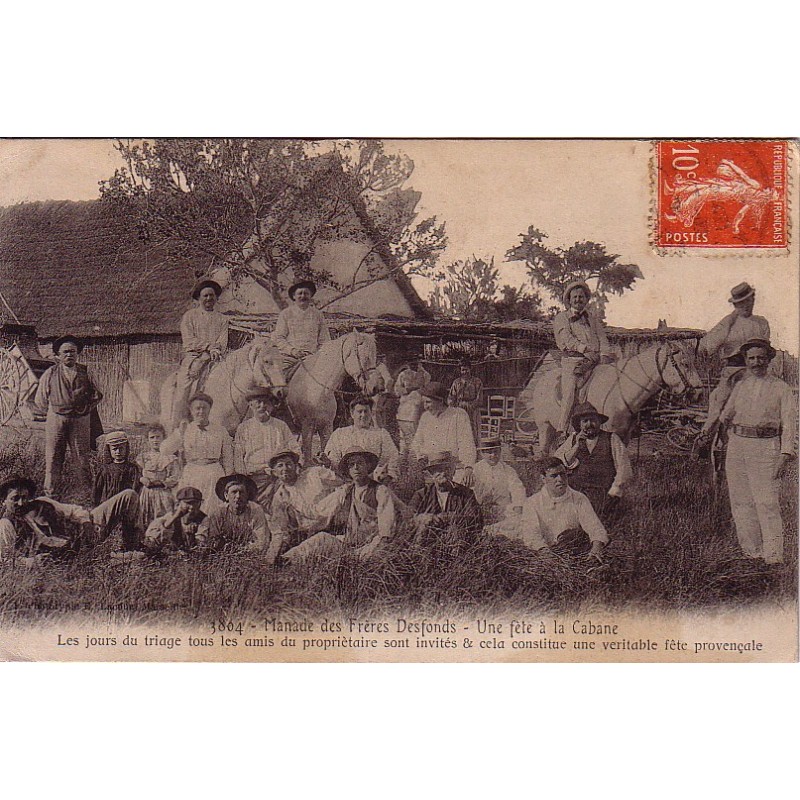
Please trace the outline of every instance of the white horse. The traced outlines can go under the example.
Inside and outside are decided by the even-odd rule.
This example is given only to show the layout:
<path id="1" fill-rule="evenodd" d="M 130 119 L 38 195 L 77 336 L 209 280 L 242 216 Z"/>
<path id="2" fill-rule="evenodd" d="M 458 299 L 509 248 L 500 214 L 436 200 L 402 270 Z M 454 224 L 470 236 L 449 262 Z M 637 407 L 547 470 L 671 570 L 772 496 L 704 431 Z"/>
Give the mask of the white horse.
<path id="1" fill-rule="evenodd" d="M 336 413 L 337 405 L 335 393 L 340 387 L 346 375 L 352 377 L 364 393 L 372 393 L 379 378 L 377 370 L 377 349 L 375 336 L 354 331 L 326 343 L 315 353 L 303 359 L 289 381 L 286 395 L 287 405 L 294 419 L 301 427 L 302 450 L 305 464 L 311 461 L 312 438 L 315 432 L 319 434 L 323 452 L 331 433 Z"/>
<path id="2" fill-rule="evenodd" d="M 280 355 L 269 337 L 256 338 L 242 348 L 231 351 L 218 363 L 212 366 L 204 383 L 202 390 L 214 400 L 210 416 L 211 421 L 223 425 L 232 435 L 247 411 L 246 394 L 254 388 L 271 387 L 279 398 L 286 392 L 286 384 L 283 373 L 278 365 Z M 162 384 L 160 395 L 161 421 L 168 433 L 178 425 L 181 419 L 187 416 L 186 409 L 174 407 L 177 372 L 170 375 Z"/>
<path id="3" fill-rule="evenodd" d="M 638 411 L 660 390 L 666 389 L 676 394 L 702 389 L 702 382 L 695 368 L 693 355 L 686 346 L 681 346 L 673 342 L 665 342 L 646 349 L 635 355 L 612 364 L 595 366 L 587 385 L 578 393 L 610 419 L 602 427 L 618 434 L 623 441 L 628 444 Z M 547 368 L 538 370 L 520 395 L 518 402 L 522 407 L 532 409 L 539 436 L 537 456 L 541 457 L 551 452 L 559 418 L 560 400 L 560 368 Z"/>

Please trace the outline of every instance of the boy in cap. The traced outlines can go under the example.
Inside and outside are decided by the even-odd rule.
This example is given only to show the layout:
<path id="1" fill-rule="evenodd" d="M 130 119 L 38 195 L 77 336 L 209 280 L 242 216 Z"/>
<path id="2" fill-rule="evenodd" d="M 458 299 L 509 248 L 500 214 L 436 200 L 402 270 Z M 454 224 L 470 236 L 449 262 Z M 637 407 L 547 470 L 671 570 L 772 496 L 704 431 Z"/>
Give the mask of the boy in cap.
<path id="1" fill-rule="evenodd" d="M 698 352 L 713 356 L 719 356 L 722 368 L 719 383 L 709 396 L 709 412 L 699 440 L 700 447 L 707 445 L 717 425 L 721 413 L 737 381 L 745 375 L 745 362 L 741 352 L 741 346 L 750 339 L 770 340 L 770 327 L 768 321 L 763 317 L 753 314 L 755 299 L 755 290 L 748 282 L 743 282 L 733 287 L 728 301 L 733 307 L 733 311 L 727 315 L 699 341 Z"/>
<path id="2" fill-rule="evenodd" d="M 741 345 L 740 352 L 746 365 L 746 374 L 735 386 L 720 417 L 721 423 L 730 425 L 726 462 L 726 472 L 731 507 L 739 543 L 746 556 L 773 564 L 783 562 L 784 538 L 779 497 L 780 479 L 795 451 L 797 405 L 791 388 L 782 380 L 768 373 L 768 367 L 776 352 L 767 339 L 753 339 Z"/>
<path id="3" fill-rule="evenodd" d="M 410 504 L 414 513 L 415 543 L 422 546 L 441 545 L 457 554 L 462 546 L 473 542 L 480 536 L 483 526 L 483 517 L 481 508 L 472 490 L 454 481 L 457 462 L 451 453 L 443 452 L 430 456 L 424 468 L 430 479 L 430 483 L 415 493 Z"/>
<path id="4" fill-rule="evenodd" d="M 130 460 L 130 446 L 128 438 L 124 431 L 116 430 L 104 435 L 99 461 L 94 480 L 93 497 L 94 504 L 98 505 L 124 490 L 132 489 L 138 493 L 140 488 L 140 470 L 137 464 Z"/>
<path id="5" fill-rule="evenodd" d="M 53 341 L 53 352 L 58 362 L 45 371 L 38 384 L 34 403 L 41 411 L 46 413 L 45 432 L 45 494 L 54 498 L 58 490 L 68 445 L 74 460 L 78 465 L 84 484 L 89 485 L 88 455 L 91 445 L 91 417 L 103 396 L 94 383 L 85 365 L 77 363 L 77 357 L 83 349 L 82 341 L 71 335 L 64 335 Z"/>
<path id="6" fill-rule="evenodd" d="M 553 455 L 561 459 L 568 471 L 569 486 L 587 496 L 597 514 L 603 517 L 614 510 L 624 493 L 624 488 L 632 476 L 632 468 L 627 449 L 617 434 L 602 430 L 601 426 L 609 419 L 589 402 L 577 405 L 572 417 L 573 431 Z"/>
<path id="7" fill-rule="evenodd" d="M 312 304 L 312 300 L 318 288 L 312 280 L 301 280 L 289 287 L 288 294 L 291 303 L 279 313 L 273 334 L 273 340 L 283 356 L 281 365 L 287 380 L 294 366 L 304 358 L 318 351 L 323 344 L 331 339 L 329 330 L 323 313 Z"/>
<path id="8" fill-rule="evenodd" d="M 0 522 L 0 559 L 17 556 L 25 559 L 27 563 L 39 556 L 57 551 L 76 550 L 81 546 L 95 546 L 107 538 L 118 524 L 122 529 L 122 552 L 111 554 L 117 560 L 129 560 L 141 556 L 138 497 L 132 489 L 124 490 L 90 511 L 81 506 L 61 503 L 45 496 L 37 497 L 36 485 L 31 479 L 14 476 L 0 484 L 0 502 L 2 506 L 2 518 Z M 70 530 L 70 523 L 80 527 L 80 532 L 76 534 Z"/>
<path id="9" fill-rule="evenodd" d="M 602 322 L 588 306 L 591 294 L 588 284 L 582 280 L 574 280 L 565 287 L 562 298 L 566 309 L 556 315 L 553 321 L 553 329 L 556 345 L 561 352 L 562 375 L 561 380 L 561 412 L 558 429 L 561 440 L 567 435 L 575 398 L 578 374 L 584 375 L 600 362 L 611 358 L 611 351 Z"/>
<path id="10" fill-rule="evenodd" d="M 203 498 L 201 492 L 194 487 L 186 486 L 177 491 L 175 509 L 155 518 L 148 527 L 145 534 L 145 544 L 150 551 L 156 551 L 162 548 L 178 551 L 188 551 L 196 548 L 198 531 L 207 517 L 200 509 Z"/>
<path id="11" fill-rule="evenodd" d="M 396 502 L 392 490 L 372 479 L 372 473 L 378 462 L 377 456 L 370 451 L 354 449 L 344 453 L 339 465 L 340 474 L 348 481 L 318 503 L 317 510 L 322 530 L 284 554 L 284 559 L 291 564 L 315 556 L 333 557 L 349 552 L 359 559 L 364 560 L 381 553 L 391 541 L 396 532 L 397 517 Z"/>
<path id="12" fill-rule="evenodd" d="M 249 392 L 246 397 L 252 417 L 243 421 L 236 429 L 233 446 L 235 471 L 249 476 L 255 482 L 258 492 L 257 501 L 267 510 L 274 485 L 274 477 L 270 468 L 270 460 L 277 453 L 290 450 L 300 455 L 301 451 L 297 438 L 285 422 L 272 415 L 278 402 L 269 388 L 258 388 Z"/>
<path id="13" fill-rule="evenodd" d="M 221 360 L 228 347 L 229 321 L 227 317 L 215 309 L 218 299 L 222 292 L 220 284 L 210 279 L 203 279 L 196 282 L 191 292 L 192 299 L 196 301 L 196 305 L 185 312 L 180 325 L 183 355 L 177 376 L 175 398 L 173 402 L 172 423 L 175 428 L 186 415 L 188 398 L 202 388 L 211 365 Z"/>
<path id="14" fill-rule="evenodd" d="M 465 486 L 471 486 L 473 481 L 472 471 L 477 458 L 477 453 L 471 424 L 466 412 L 460 408 L 446 406 L 448 392 L 441 383 L 431 382 L 422 389 L 424 410 L 410 449 L 411 455 L 417 458 L 423 466 L 434 455 L 446 452 L 450 454 L 455 464 L 455 480 Z"/>

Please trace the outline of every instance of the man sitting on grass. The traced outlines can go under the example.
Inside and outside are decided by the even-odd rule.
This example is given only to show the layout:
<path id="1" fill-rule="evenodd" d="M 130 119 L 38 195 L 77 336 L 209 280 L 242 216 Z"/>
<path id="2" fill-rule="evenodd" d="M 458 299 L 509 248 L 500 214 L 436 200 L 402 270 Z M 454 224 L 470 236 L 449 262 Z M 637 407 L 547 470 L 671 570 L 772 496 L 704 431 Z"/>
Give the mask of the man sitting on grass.
<path id="1" fill-rule="evenodd" d="M 30 479 L 14 476 L 0 484 L 0 502 L 3 506 L 0 521 L 0 560 L 17 557 L 25 564 L 31 564 L 47 555 L 74 553 L 83 546 L 94 546 L 106 539 L 118 524 L 122 529 L 122 551 L 111 555 L 117 561 L 133 560 L 144 555 L 140 552 L 139 507 L 137 493 L 130 489 L 120 492 L 90 511 L 80 506 L 62 503 L 43 496 L 37 497 L 36 484 Z M 78 533 L 71 532 L 66 523 L 73 523 L 81 527 Z"/>
<path id="2" fill-rule="evenodd" d="M 375 555 L 380 556 L 394 536 L 397 528 L 396 500 L 391 490 L 373 479 L 372 474 L 378 464 L 378 457 L 370 451 L 356 449 L 345 452 L 339 463 L 339 471 L 348 482 L 320 501 L 317 506 L 317 512 L 322 521 L 323 531 L 312 536 L 286 553 L 283 558 L 290 564 L 315 556 L 333 557 L 349 552 L 361 560 L 366 560 Z"/>
<path id="3" fill-rule="evenodd" d="M 415 543 L 422 546 L 443 545 L 456 553 L 462 546 L 474 542 L 482 532 L 483 520 L 481 509 L 473 491 L 453 480 L 458 463 L 450 452 L 441 452 L 431 457 L 424 468 L 430 480 L 430 484 L 416 492 L 411 501 L 411 506 L 414 512 Z"/>
<path id="4" fill-rule="evenodd" d="M 218 479 L 215 486 L 215 491 L 218 498 L 224 502 L 223 506 L 212 511 L 208 517 L 199 527 L 196 535 L 197 543 L 200 547 L 216 552 L 227 550 L 266 551 L 270 543 L 270 536 L 264 509 L 255 501 L 258 494 L 257 484 L 248 476 L 236 473 Z M 274 562 L 274 558 L 270 552 L 266 556 Z"/>
<path id="5" fill-rule="evenodd" d="M 523 506 L 520 538 L 525 545 L 547 557 L 551 557 L 555 554 L 577 556 L 585 555 L 601 563 L 603 550 L 610 537 L 585 495 L 568 487 L 565 467 L 560 459 L 552 456 L 541 460 L 540 469 L 544 484 L 542 489 L 527 499 Z"/>
<path id="6" fill-rule="evenodd" d="M 186 486 L 178 490 L 176 497 L 177 502 L 174 510 L 155 518 L 149 525 L 145 534 L 146 547 L 152 553 L 160 550 L 189 551 L 196 547 L 196 538 L 199 529 L 206 519 L 206 515 L 200 510 L 203 497 L 201 492 L 193 487 Z"/>

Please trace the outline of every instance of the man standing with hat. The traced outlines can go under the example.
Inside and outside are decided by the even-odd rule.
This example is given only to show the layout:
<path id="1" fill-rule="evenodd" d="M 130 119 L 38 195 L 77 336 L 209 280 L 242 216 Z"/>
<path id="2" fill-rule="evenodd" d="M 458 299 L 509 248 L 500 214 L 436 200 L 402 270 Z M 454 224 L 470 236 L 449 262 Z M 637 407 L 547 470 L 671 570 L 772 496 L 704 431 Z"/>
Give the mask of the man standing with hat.
<path id="1" fill-rule="evenodd" d="M 559 434 L 562 439 L 567 435 L 576 393 L 577 376 L 593 369 L 597 364 L 611 359 L 612 354 L 602 322 L 587 306 L 592 295 L 588 285 L 584 280 L 574 280 L 565 287 L 562 298 L 566 310 L 558 313 L 553 320 L 553 329 L 556 345 L 561 352 L 562 375 L 561 380 L 561 412 L 558 429 Z"/>
<path id="2" fill-rule="evenodd" d="M 90 479 L 87 459 L 91 444 L 91 415 L 103 397 L 91 378 L 85 365 L 77 363 L 78 354 L 83 351 L 83 344 L 78 338 L 71 335 L 64 335 L 53 341 L 53 352 L 58 362 L 45 371 L 39 382 L 35 397 L 35 405 L 46 414 L 45 431 L 45 494 L 53 498 L 58 491 L 68 444 L 74 460 L 79 466 L 84 485 L 88 485 Z"/>
<path id="3" fill-rule="evenodd" d="M 215 486 L 215 495 L 225 504 L 212 511 L 196 532 L 197 545 L 216 551 L 229 550 L 267 551 L 270 542 L 270 535 L 264 510 L 255 500 L 257 493 L 256 484 L 246 475 L 236 473 L 219 478 Z"/>
<path id="4" fill-rule="evenodd" d="M 319 525 L 323 530 L 285 553 L 284 558 L 289 563 L 297 562 L 313 556 L 335 557 L 349 551 L 360 560 L 365 560 L 374 555 L 381 555 L 396 533 L 397 512 L 395 498 L 390 489 L 374 480 L 371 475 L 378 463 L 378 457 L 370 451 L 353 449 L 344 454 L 339 465 L 339 472 L 348 482 L 320 501 L 316 508 L 321 521 Z"/>
<path id="5" fill-rule="evenodd" d="M 431 374 L 422 366 L 420 356 L 412 355 L 405 366 L 401 369 L 395 381 L 394 390 L 399 400 L 396 416 L 399 433 L 399 448 L 401 453 L 405 455 L 409 450 L 415 434 L 422 411 L 422 399 L 421 390 L 431 382 Z"/>
<path id="6" fill-rule="evenodd" d="M 268 508 L 274 482 L 274 478 L 270 469 L 270 459 L 277 453 L 289 450 L 301 454 L 300 444 L 288 425 L 282 420 L 275 418 L 273 414 L 277 401 L 270 388 L 258 388 L 249 392 L 246 397 L 252 417 L 243 421 L 237 428 L 234 439 L 234 470 L 247 475 L 255 482 L 258 492 L 257 500 L 264 509 Z"/>
<path id="7" fill-rule="evenodd" d="M 186 408 L 189 397 L 202 388 L 211 364 L 220 361 L 228 347 L 229 319 L 215 309 L 218 299 L 222 291 L 220 284 L 211 279 L 201 279 L 195 283 L 191 293 L 192 299 L 196 301 L 196 306 L 186 311 L 181 320 L 181 331 L 183 356 L 177 377 L 172 417 L 173 427 L 186 417 Z"/>
<path id="8" fill-rule="evenodd" d="M 574 431 L 553 454 L 566 465 L 570 487 L 588 497 L 596 513 L 602 517 L 616 507 L 623 494 L 625 484 L 633 477 L 630 459 L 624 444 L 615 433 L 602 430 L 601 427 L 609 418 L 599 412 L 590 402 L 577 405 L 572 416 L 572 424 Z"/>
<path id="9" fill-rule="evenodd" d="M 744 360 L 746 375 L 736 384 L 720 417 L 721 423 L 731 425 L 725 466 L 731 507 L 739 543 L 746 556 L 761 559 L 770 564 L 783 562 L 783 527 L 779 501 L 780 479 L 795 451 L 797 406 L 791 388 L 781 379 L 767 374 L 769 363 L 776 354 L 768 339 L 751 339 L 743 344 L 739 351 Z"/>
<path id="10" fill-rule="evenodd" d="M 471 424 L 466 412 L 460 408 L 446 406 L 448 392 L 441 383 L 431 382 L 422 389 L 424 411 L 420 419 L 410 450 L 412 455 L 424 463 L 430 460 L 431 455 L 449 452 L 455 460 L 456 467 L 455 478 L 458 482 L 466 486 L 471 486 L 473 481 L 472 471 L 477 459 L 476 447 Z"/>
<path id="11" fill-rule="evenodd" d="M 751 339 L 770 340 L 770 327 L 768 321 L 763 317 L 753 314 L 755 299 L 755 290 L 748 282 L 743 282 L 731 288 L 731 295 L 728 301 L 734 309 L 727 315 L 700 340 L 698 350 L 711 356 L 719 355 L 722 367 L 719 383 L 709 397 L 709 411 L 701 436 L 701 445 L 709 439 L 719 420 L 720 414 L 732 392 L 734 384 L 744 375 L 745 363 L 740 351 L 742 344 Z"/>
<path id="12" fill-rule="evenodd" d="M 288 381 L 289 373 L 294 365 L 306 357 L 318 351 L 320 346 L 331 339 L 330 333 L 323 313 L 314 306 L 311 301 L 318 289 L 312 280 L 302 280 L 293 284 L 288 290 L 288 296 L 292 302 L 279 313 L 273 334 L 273 340 L 283 357 L 281 366 Z"/>
<path id="13" fill-rule="evenodd" d="M 478 438 L 480 427 L 480 411 L 482 400 L 483 384 L 479 377 L 472 374 L 472 365 L 469 357 L 465 357 L 460 361 L 459 376 L 455 378 L 450 388 L 448 396 L 448 405 L 460 408 L 466 411 L 471 421 L 474 437 Z"/>

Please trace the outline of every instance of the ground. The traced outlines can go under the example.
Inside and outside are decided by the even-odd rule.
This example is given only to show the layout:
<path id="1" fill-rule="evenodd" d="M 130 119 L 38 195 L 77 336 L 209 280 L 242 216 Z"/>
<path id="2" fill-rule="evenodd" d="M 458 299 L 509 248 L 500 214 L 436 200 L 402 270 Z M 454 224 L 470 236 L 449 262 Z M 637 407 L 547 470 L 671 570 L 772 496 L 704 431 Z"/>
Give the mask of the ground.
<path id="1" fill-rule="evenodd" d="M 484 538 L 458 561 L 403 543 L 384 564 L 361 565 L 348 558 L 312 568 L 271 569 L 254 556 L 234 555 L 173 557 L 121 566 L 112 563 L 105 552 L 82 555 L 70 563 L 47 563 L 28 569 L 10 565 L 0 566 L 0 620 L 15 621 L 54 618 L 67 611 L 100 611 L 123 623 L 167 617 L 177 620 L 208 620 L 216 617 L 261 618 L 265 613 L 292 616 L 326 614 L 382 616 L 407 611 L 432 615 L 480 610 L 485 613 L 564 612 L 586 608 L 669 610 L 771 601 L 779 603 L 797 596 L 797 464 L 793 463 L 783 481 L 782 503 L 786 528 L 787 563 L 776 571 L 742 557 L 734 538 L 725 491 L 720 502 L 713 502 L 706 465 L 682 454 L 641 449 L 625 513 L 606 551 L 607 563 L 597 570 L 581 560 L 543 561 L 521 545 L 502 538 Z M 41 458 L 36 440 L 16 435 L 1 448 L 0 475 L 16 470 L 41 479 Z M 538 480 L 531 462 L 515 463 L 530 493 Z M 404 493 L 419 476 L 406 469 L 399 491 Z"/>

